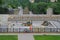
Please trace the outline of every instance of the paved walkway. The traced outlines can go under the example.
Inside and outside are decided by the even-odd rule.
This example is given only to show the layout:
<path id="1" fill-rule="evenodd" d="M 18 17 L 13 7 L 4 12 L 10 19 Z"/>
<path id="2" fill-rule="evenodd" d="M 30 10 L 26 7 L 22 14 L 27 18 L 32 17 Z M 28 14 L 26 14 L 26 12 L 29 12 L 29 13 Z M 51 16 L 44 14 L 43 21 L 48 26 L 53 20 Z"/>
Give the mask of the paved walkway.
<path id="1" fill-rule="evenodd" d="M 33 35 L 29 34 L 18 34 L 18 40 L 34 40 Z"/>

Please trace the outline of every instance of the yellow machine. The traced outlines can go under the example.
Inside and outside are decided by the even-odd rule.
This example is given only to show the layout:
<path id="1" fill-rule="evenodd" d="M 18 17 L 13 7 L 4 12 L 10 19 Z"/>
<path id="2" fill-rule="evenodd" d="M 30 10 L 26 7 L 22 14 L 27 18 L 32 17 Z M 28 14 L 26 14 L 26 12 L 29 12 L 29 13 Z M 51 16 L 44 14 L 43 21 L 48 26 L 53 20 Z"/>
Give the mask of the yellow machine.
<path id="1" fill-rule="evenodd" d="M 27 21 L 26 23 L 22 23 L 25 25 L 23 26 L 28 26 L 32 25 L 32 21 L 28 20 L 30 21 Z"/>

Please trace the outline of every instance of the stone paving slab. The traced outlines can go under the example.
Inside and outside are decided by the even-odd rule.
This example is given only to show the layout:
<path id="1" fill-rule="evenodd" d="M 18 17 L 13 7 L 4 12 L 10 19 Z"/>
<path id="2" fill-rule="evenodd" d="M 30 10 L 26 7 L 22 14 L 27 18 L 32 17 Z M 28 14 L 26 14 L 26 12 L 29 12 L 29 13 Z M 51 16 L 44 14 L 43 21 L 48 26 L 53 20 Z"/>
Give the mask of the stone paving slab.
<path id="1" fill-rule="evenodd" d="M 29 34 L 18 34 L 18 40 L 34 40 L 33 35 Z"/>

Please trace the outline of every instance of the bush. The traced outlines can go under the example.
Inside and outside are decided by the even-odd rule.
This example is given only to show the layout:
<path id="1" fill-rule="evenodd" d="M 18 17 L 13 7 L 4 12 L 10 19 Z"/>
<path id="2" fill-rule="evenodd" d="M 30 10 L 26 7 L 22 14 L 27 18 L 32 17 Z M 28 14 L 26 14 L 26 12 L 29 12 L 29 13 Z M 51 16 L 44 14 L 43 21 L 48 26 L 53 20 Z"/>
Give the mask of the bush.
<path id="1" fill-rule="evenodd" d="M 60 14 L 60 3 L 59 2 L 51 3 L 52 2 L 48 3 L 47 4 L 48 9 L 49 7 L 52 8 L 53 8 L 53 14 Z"/>
<path id="2" fill-rule="evenodd" d="M 2 0 L 0 0 L 0 6 L 2 4 Z"/>
<path id="3" fill-rule="evenodd" d="M 60 2 L 60 0 L 56 0 L 59 2 Z"/>
<path id="4" fill-rule="evenodd" d="M 36 3 L 41 2 L 50 2 L 50 0 L 35 0 Z"/>
<path id="5" fill-rule="evenodd" d="M 21 0 L 19 1 L 23 8 L 25 8 L 25 7 L 30 5 L 29 2 L 30 4 L 29 0 Z"/>
<path id="6" fill-rule="evenodd" d="M 53 9 L 53 11 L 54 13 L 52 14 L 60 14 L 60 3 L 51 3 L 50 7 L 54 8 Z"/>
<path id="7" fill-rule="evenodd" d="M 31 4 L 30 10 L 34 13 L 32 14 L 46 14 L 46 12 L 47 4 L 43 2 L 39 2 L 41 3 L 35 3 Z"/>
<path id="8" fill-rule="evenodd" d="M 6 8 L 4 8 L 0 7 L 0 14 L 9 14 L 9 10 Z"/>

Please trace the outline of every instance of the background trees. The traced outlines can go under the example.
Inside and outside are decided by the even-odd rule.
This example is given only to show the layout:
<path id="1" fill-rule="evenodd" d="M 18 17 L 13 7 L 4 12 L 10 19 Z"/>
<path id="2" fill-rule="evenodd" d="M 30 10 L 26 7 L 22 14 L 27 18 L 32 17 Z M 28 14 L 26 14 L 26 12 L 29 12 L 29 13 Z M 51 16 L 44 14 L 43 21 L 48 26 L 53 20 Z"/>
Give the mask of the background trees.
<path id="1" fill-rule="evenodd" d="M 36 3 L 41 2 L 50 2 L 50 0 L 35 0 L 35 2 L 38 2 Z"/>
<path id="2" fill-rule="evenodd" d="M 60 0 L 57 1 L 60 2 Z"/>
<path id="3" fill-rule="evenodd" d="M 46 14 L 46 12 L 47 4 L 44 2 L 38 2 L 40 3 L 35 3 L 31 4 L 30 9 L 33 13 L 34 14 Z"/>
<path id="4" fill-rule="evenodd" d="M 55 3 L 53 6 L 53 10 L 54 14 L 60 14 L 60 3 Z"/>
<path id="5" fill-rule="evenodd" d="M 45 14 L 45 13 L 48 7 L 49 9 L 49 7 L 53 8 L 53 14 L 58 14 L 56 15 L 60 14 L 60 0 L 57 0 L 57 2 L 50 2 L 50 0 L 35 0 L 36 6 L 35 3 L 33 7 L 33 4 L 31 10 L 34 12 L 32 13 L 39 14 L 43 14 L 41 13 Z M 39 6 L 38 7 L 38 5 L 39 5 Z M 35 7 L 34 8 L 34 6 L 35 6 Z"/>
<path id="6" fill-rule="evenodd" d="M 2 0 L 0 0 L 0 14 L 8 13 L 8 9 L 7 8 L 3 8 L 4 1 Z"/>
<path id="7" fill-rule="evenodd" d="M 2 0 L 0 0 L 0 6 L 2 4 Z"/>
<path id="8" fill-rule="evenodd" d="M 22 6 L 23 8 L 28 7 L 31 12 L 32 10 L 33 14 L 46 14 L 46 11 L 48 7 L 52 7 L 53 9 L 54 14 L 60 14 L 60 0 L 58 0 L 58 1 L 53 3 L 51 2 L 49 1 L 51 0 L 35 0 L 35 2 L 34 3 L 30 3 L 29 0 L 0 0 L 0 10 L 2 13 L 4 9 L 5 10 L 6 10 L 11 7 L 11 8 L 16 9 L 14 8 L 18 8 L 18 6 Z M 2 11 L 1 10 L 2 7 Z"/>
<path id="9" fill-rule="evenodd" d="M 19 0 L 20 3 L 23 8 L 30 5 L 28 4 L 30 3 L 29 0 Z"/>

